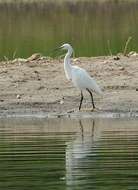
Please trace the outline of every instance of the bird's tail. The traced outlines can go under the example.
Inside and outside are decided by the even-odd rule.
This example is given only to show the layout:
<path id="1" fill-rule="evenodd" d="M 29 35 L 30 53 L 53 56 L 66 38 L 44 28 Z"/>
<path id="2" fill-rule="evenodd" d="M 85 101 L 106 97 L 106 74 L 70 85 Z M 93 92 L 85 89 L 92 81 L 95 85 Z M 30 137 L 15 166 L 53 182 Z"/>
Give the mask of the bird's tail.
<path id="1" fill-rule="evenodd" d="M 92 90 L 96 93 L 100 95 L 103 95 L 103 92 L 99 86 L 94 79 L 92 82 Z"/>
<path id="2" fill-rule="evenodd" d="M 103 92 L 99 86 L 97 85 L 96 93 L 100 94 L 98 95 L 103 95 Z"/>
<path id="3" fill-rule="evenodd" d="M 102 96 L 103 94 L 103 92 L 99 86 L 97 85 L 96 89 L 95 87 L 95 92 L 100 95 Z"/>

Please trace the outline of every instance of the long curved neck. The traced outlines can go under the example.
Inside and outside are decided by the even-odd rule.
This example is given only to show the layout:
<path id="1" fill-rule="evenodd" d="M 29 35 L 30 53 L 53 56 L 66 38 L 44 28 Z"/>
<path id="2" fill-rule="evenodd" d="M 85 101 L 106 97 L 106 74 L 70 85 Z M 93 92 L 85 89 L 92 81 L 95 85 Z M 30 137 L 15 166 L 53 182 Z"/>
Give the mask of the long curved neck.
<path id="1" fill-rule="evenodd" d="M 72 79 L 71 72 L 72 69 L 71 60 L 70 58 L 73 52 L 73 50 L 72 49 L 68 49 L 68 51 L 66 55 L 65 54 L 64 63 L 64 68 L 67 79 L 70 80 Z"/>
<path id="2" fill-rule="evenodd" d="M 69 48 L 65 57 L 65 59 L 70 59 L 71 56 L 73 52 L 73 49 L 71 47 L 70 50 Z"/>

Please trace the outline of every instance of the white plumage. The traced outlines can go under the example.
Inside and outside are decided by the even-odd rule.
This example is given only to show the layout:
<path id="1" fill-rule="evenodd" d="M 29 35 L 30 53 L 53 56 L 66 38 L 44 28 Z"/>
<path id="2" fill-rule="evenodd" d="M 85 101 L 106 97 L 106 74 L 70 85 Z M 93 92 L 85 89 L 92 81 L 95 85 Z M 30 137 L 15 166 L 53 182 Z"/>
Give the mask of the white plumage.
<path id="1" fill-rule="evenodd" d="M 69 44 L 64 44 L 59 48 L 67 50 L 67 54 L 65 55 L 64 62 L 64 66 L 65 74 L 68 80 L 71 80 L 75 87 L 77 87 L 81 92 L 81 98 L 80 103 L 79 110 L 81 109 L 81 105 L 83 100 L 83 90 L 87 90 L 90 93 L 92 101 L 93 108 L 95 108 L 92 92 L 99 93 L 97 94 L 102 94 L 102 92 L 100 88 L 94 79 L 88 74 L 86 70 L 77 66 L 75 66 L 71 64 L 71 60 L 70 58 L 73 52 L 73 49 L 71 45 Z"/>
<path id="2" fill-rule="evenodd" d="M 75 86 L 81 90 L 86 90 L 86 88 L 87 88 L 99 94 L 102 94 L 102 91 L 101 90 L 94 79 L 90 77 L 90 75 L 83 69 L 77 66 L 72 66 L 72 81 L 74 85 Z"/>

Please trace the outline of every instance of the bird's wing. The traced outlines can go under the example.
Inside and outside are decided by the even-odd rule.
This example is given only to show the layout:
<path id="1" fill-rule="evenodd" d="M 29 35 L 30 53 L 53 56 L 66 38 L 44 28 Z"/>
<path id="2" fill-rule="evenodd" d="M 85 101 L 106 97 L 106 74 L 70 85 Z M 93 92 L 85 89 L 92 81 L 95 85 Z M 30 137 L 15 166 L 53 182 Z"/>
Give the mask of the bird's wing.
<path id="1" fill-rule="evenodd" d="M 99 86 L 96 82 L 95 79 L 90 76 L 87 72 L 87 71 L 77 66 L 72 66 L 72 81 L 76 87 L 80 88 L 81 89 L 85 89 L 87 88 L 99 94 L 102 94 L 102 92 Z"/>

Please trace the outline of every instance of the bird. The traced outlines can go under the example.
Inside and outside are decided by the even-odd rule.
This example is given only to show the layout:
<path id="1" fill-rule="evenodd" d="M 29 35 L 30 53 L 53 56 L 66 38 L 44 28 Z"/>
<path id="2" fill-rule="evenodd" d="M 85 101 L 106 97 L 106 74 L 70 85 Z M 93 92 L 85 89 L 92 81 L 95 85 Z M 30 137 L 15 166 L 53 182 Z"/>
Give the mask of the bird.
<path id="1" fill-rule="evenodd" d="M 58 48 L 62 50 L 67 50 L 67 52 L 64 58 L 64 68 L 65 74 L 67 79 L 72 82 L 75 87 L 80 90 L 81 94 L 80 102 L 79 106 L 79 110 L 81 110 L 82 104 L 84 97 L 83 93 L 85 89 L 90 94 L 92 106 L 93 108 L 92 110 L 96 109 L 93 97 L 93 92 L 97 93 L 98 94 L 102 95 L 103 93 L 101 89 L 97 83 L 94 78 L 92 78 L 86 70 L 78 66 L 74 65 L 72 65 L 71 60 L 72 53 L 74 52 L 74 51 L 71 45 L 67 43 L 65 43 Z"/>

